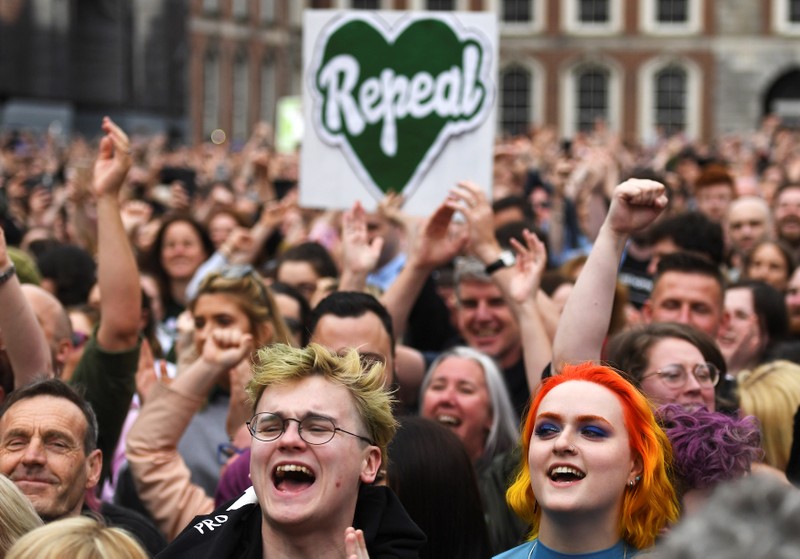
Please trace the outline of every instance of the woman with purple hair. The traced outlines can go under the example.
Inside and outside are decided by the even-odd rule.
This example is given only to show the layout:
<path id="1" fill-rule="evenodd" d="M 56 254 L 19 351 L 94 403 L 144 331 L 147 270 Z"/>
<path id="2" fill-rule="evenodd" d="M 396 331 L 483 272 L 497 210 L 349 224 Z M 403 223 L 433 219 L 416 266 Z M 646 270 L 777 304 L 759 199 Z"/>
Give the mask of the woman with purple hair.
<path id="1" fill-rule="evenodd" d="M 719 483 L 736 479 L 750 474 L 753 465 L 764 456 L 760 445 L 761 439 L 757 418 L 750 416 L 740 418 L 729 416 L 719 412 L 713 412 L 701 407 L 689 411 L 681 405 L 669 404 L 658 409 L 657 415 L 672 445 L 673 457 L 674 485 L 680 499 L 684 514 L 698 510 Z"/>

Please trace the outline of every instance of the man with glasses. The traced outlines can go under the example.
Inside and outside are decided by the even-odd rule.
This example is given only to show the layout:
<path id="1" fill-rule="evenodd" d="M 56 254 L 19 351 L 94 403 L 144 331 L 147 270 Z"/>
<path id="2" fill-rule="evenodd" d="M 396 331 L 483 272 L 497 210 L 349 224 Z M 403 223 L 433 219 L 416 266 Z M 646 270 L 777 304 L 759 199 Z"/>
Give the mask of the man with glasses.
<path id="1" fill-rule="evenodd" d="M 350 349 L 341 356 L 313 343 L 302 349 L 278 344 L 259 350 L 253 378 L 247 389 L 254 406 L 248 428 L 252 436 L 250 472 L 253 485 L 242 496 L 210 514 L 196 517 L 160 557 L 245 557 L 342 558 L 358 553 L 376 557 L 417 557 L 424 538 L 389 490 L 372 486 L 386 463 L 387 446 L 397 427 L 391 411 L 391 396 L 384 389 L 383 364 L 375 363 L 365 371 L 357 353 Z M 364 531 L 356 535 L 352 528 Z"/>

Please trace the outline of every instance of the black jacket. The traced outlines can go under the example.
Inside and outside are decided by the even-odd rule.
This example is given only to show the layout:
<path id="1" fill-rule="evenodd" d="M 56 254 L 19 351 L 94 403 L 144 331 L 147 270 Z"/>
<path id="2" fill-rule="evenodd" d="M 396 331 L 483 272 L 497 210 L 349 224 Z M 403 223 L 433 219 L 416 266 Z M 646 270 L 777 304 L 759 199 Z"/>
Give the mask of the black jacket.
<path id="1" fill-rule="evenodd" d="M 252 487 L 241 496 L 225 504 L 210 514 L 198 516 L 157 558 L 219 559 L 262 559 L 261 510 Z M 407 514 L 399 500 L 389 488 L 363 485 L 359 491 L 353 526 L 364 531 L 370 559 L 417 559 L 426 540 L 425 536 Z"/>

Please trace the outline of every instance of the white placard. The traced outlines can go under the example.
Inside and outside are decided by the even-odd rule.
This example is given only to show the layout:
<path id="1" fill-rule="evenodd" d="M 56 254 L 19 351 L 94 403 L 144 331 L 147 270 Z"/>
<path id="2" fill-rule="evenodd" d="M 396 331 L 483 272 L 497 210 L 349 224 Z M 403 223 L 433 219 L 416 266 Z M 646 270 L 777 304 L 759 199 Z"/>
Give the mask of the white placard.
<path id="1" fill-rule="evenodd" d="M 403 193 L 406 199 L 403 210 L 412 215 L 427 215 L 446 198 L 448 190 L 461 180 L 472 180 L 490 191 L 492 175 L 497 65 L 497 25 L 494 13 L 307 10 L 304 15 L 303 74 L 304 135 L 301 153 L 300 204 L 305 207 L 346 209 L 358 199 L 370 211 L 390 188 Z"/>

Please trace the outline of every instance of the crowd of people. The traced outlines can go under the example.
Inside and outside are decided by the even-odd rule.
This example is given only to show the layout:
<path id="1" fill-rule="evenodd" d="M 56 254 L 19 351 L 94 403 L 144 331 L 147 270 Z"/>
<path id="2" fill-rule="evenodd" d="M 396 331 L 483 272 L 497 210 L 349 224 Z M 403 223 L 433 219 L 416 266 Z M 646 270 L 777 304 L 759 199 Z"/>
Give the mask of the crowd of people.
<path id="1" fill-rule="evenodd" d="M 324 558 L 471 558 L 790 557 L 800 550 L 797 485 L 800 481 L 800 176 L 800 135 L 769 115 L 757 130 L 703 144 L 675 136 L 643 147 L 625 144 L 603 126 L 563 142 L 547 127 L 496 141 L 493 185 L 459 182 L 427 217 L 406 215 L 401 192 L 343 210 L 299 207 L 298 155 L 275 152 L 270 127 L 260 123 L 240 150 L 210 143 L 190 148 L 127 132 L 105 117 L 98 141 L 7 131 L 0 143 L 0 557 L 95 557 Z M 695 526 L 727 527 L 737 546 Z"/>

